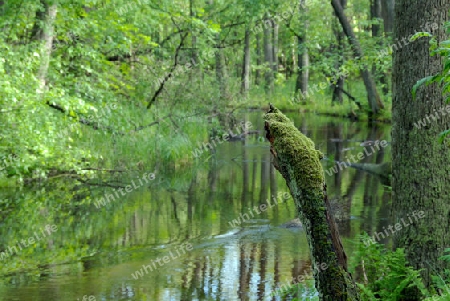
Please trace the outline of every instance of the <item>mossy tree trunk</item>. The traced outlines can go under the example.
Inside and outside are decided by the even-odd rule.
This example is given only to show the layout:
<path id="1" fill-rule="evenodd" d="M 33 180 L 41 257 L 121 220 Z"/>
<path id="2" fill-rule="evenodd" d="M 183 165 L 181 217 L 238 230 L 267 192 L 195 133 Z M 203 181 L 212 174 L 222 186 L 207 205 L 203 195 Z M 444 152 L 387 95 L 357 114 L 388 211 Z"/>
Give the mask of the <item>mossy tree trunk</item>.
<path id="1" fill-rule="evenodd" d="M 392 180 L 393 198 L 392 203 L 393 223 L 398 222 L 402 219 L 407 220 L 413 211 L 424 211 L 425 216 L 394 234 L 394 248 L 404 248 L 408 262 L 416 269 L 422 269 L 422 275 L 426 285 L 432 284 L 431 275 L 443 275 L 445 269 L 449 267 L 448 263 L 438 259 L 449 246 L 450 234 L 448 227 L 450 220 L 450 187 L 449 183 L 450 167 L 450 149 L 447 143 L 439 143 L 438 138 L 439 133 L 450 128 L 450 115 L 441 109 L 448 105 L 442 95 L 441 86 L 436 83 L 420 87 L 417 91 L 416 99 L 412 100 L 411 91 L 415 83 L 422 78 L 442 72 L 444 65 L 443 59 L 438 55 L 430 56 L 429 38 L 421 38 L 398 49 L 393 52 L 393 89 L 392 117 L 393 121 L 392 136 L 393 171 Z M 449 20 L 450 1 L 440 1 L 434 0 L 422 1 L 396 0 L 395 12 L 394 40 L 408 39 L 417 29 L 427 27 L 427 23 L 434 24 L 429 30 L 439 43 L 449 38 L 444 23 Z M 423 127 L 419 129 L 413 124 L 429 116 L 429 122 Z"/>
<path id="2" fill-rule="evenodd" d="M 359 292 L 351 276 L 347 270 L 347 260 L 334 219 L 331 214 L 326 192 L 326 187 L 323 170 L 320 161 L 323 155 L 314 147 L 314 143 L 300 132 L 289 119 L 271 104 L 269 110 L 265 116 L 265 122 L 266 136 L 271 144 L 271 152 L 274 157 L 274 166 L 285 179 L 295 202 L 300 219 L 305 228 L 311 253 L 316 287 L 319 292 L 320 300 L 334 301 L 349 300 L 360 300 Z"/>

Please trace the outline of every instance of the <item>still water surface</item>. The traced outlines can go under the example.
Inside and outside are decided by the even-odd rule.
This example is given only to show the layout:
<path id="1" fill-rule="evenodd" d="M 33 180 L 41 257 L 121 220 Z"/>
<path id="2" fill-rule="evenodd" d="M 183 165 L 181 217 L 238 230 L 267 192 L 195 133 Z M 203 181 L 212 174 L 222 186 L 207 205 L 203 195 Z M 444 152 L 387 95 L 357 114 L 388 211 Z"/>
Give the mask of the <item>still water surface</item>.
<path id="1" fill-rule="evenodd" d="M 0 213 L 0 236 L 2 248 L 12 244 L 11 239 L 32 237 L 32 230 L 54 223 L 59 227 L 50 240 L 37 243 L 37 247 L 23 250 L 0 263 L 4 275 L 0 280 L 0 301 L 27 300 L 39 301 L 58 300 L 104 300 L 285 300 L 279 295 L 273 296 L 276 286 L 311 272 L 311 263 L 305 234 L 301 228 L 285 226 L 297 216 L 292 199 L 280 203 L 259 214 L 250 208 L 264 204 L 271 195 L 278 196 L 287 191 L 284 181 L 270 163 L 269 143 L 264 139 L 262 113 L 258 111 L 241 115 L 242 120 L 250 120 L 259 133 L 250 136 L 245 140 L 220 144 L 214 151 L 199 158 L 201 168 L 182 173 L 158 171 L 155 181 L 125 195 L 120 200 L 99 209 L 83 206 L 83 199 L 89 196 L 93 198 L 111 192 L 110 188 L 89 187 L 87 191 L 72 191 L 64 186 L 40 188 L 36 190 L 4 191 L 1 196 L 3 200 L 18 199 L 27 209 L 13 220 L 8 217 L 7 212 Z M 353 238 L 364 231 L 371 234 L 389 224 L 390 200 L 390 189 L 382 184 L 378 178 L 364 172 L 348 168 L 330 176 L 326 175 L 329 197 L 333 202 L 340 231 L 348 257 L 352 258 Z M 322 161 L 325 170 L 333 166 L 333 160 L 344 160 L 346 156 L 363 151 L 362 141 L 390 140 L 390 126 L 381 125 L 368 129 L 365 124 L 293 112 L 290 116 L 301 131 L 312 139 L 329 160 Z M 362 160 L 368 163 L 379 163 L 392 160 L 389 146 Z M 40 264 L 38 269 L 26 269 L 27 264 L 52 261 L 48 256 L 63 264 Z M 6 273 L 13 265 L 25 265 L 23 273 Z M 56 204 L 55 199 L 62 199 L 60 208 L 49 208 L 45 204 Z M 306 300 L 315 292 L 303 293 L 298 298 Z M 42 204 L 37 212 L 36 201 Z M 232 222 L 239 217 L 240 223 Z"/>

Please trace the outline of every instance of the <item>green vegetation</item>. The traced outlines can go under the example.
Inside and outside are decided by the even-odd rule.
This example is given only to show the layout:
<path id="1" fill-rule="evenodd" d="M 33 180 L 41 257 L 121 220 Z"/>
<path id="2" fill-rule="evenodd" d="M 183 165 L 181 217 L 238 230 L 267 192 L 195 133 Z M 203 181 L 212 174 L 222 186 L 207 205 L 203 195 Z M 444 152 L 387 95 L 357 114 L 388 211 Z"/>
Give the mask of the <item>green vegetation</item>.
<path id="1" fill-rule="evenodd" d="M 253 0 L 163 1 L 145 0 L 0 0 L 0 187 L 4 190 L 0 199 L 0 222 L 1 230 L 0 255 L 16 244 L 17 237 L 30 238 L 35 229 L 43 229 L 48 225 L 59 225 L 54 241 L 33 243 L 3 262 L 0 275 L 8 281 L 20 283 L 23 274 L 36 280 L 60 265 L 80 263 L 101 255 L 104 248 L 113 254 L 128 234 L 120 225 L 134 223 L 129 216 L 145 207 L 167 219 L 151 222 L 154 228 L 176 217 L 179 226 L 198 217 L 208 235 L 222 233 L 229 220 L 221 216 L 225 212 L 230 216 L 244 210 L 234 201 L 261 187 L 261 196 L 277 188 L 277 179 L 267 180 L 264 176 L 277 177 L 261 164 L 261 183 L 256 184 L 257 160 L 246 153 L 252 146 L 266 147 L 261 116 L 252 116 L 254 138 L 243 142 L 243 151 L 231 159 L 243 172 L 243 194 L 231 193 L 229 208 L 206 194 L 196 206 L 193 189 L 198 186 L 212 195 L 216 184 L 215 171 L 225 166 L 213 149 L 193 158 L 195 148 L 226 133 L 248 118 L 248 110 L 268 110 L 268 102 L 294 116 L 305 113 L 330 116 L 362 122 L 390 122 L 392 118 L 392 53 L 407 45 L 393 45 L 393 8 L 385 1 Z M 352 265 L 364 300 L 402 300 L 411 289 L 431 301 L 438 292 L 441 300 L 450 300 L 450 271 L 434 278 L 436 289 L 428 285 L 419 272 L 408 266 L 412 252 L 399 248 L 391 252 L 376 243 L 368 248 L 357 246 Z M 298 189 L 309 190 L 322 187 L 325 175 L 319 172 L 326 148 L 328 162 L 341 160 L 356 147 L 342 149 L 343 133 L 322 128 L 308 137 L 295 130 L 302 125 L 293 123 L 276 109 L 265 117 L 274 136 L 289 134 L 285 140 L 275 142 L 275 147 L 286 155 L 303 157 L 289 172 L 297 178 Z M 404 72 L 405 86 L 413 97 L 419 97 L 425 87 L 438 84 L 448 103 L 450 96 L 450 40 L 439 41 L 430 31 L 438 30 L 428 23 L 407 43 L 412 47 L 429 39 L 430 54 L 444 58 L 443 70 L 419 80 L 414 87 L 406 87 L 408 72 Z M 142 192 L 139 204 L 115 204 L 94 216 L 94 202 L 104 194 L 97 187 L 121 188 L 135 178 L 151 172 L 156 172 L 155 182 L 145 187 L 169 190 L 164 198 L 156 193 Z M 340 190 L 342 182 L 354 188 L 362 175 L 347 173 L 341 176 L 332 175 L 338 196 L 349 200 L 348 216 L 365 211 L 366 201 L 378 187 L 348 189 L 349 195 Z M 379 139 L 374 133 L 359 132 L 360 125 L 344 125 L 356 142 Z M 422 153 L 394 155 L 405 159 L 404 166 L 425 156 L 431 141 L 422 140 Z M 396 148 L 416 149 L 416 139 L 427 136 L 414 129 L 414 137 L 403 136 L 410 146 L 396 138 Z M 119 263 L 141 251 L 138 244 L 130 244 L 112 261 Z M 398 162 L 379 164 L 385 157 L 378 153 L 364 166 L 387 167 L 395 173 Z M 153 244 L 172 242 L 175 226 L 171 225 L 159 233 Z M 422 118 L 423 107 L 397 125 L 413 124 Z M 420 167 L 410 166 L 428 180 L 431 163 Z M 314 299 L 316 291 L 299 286 L 296 292 Z M 231 168 L 224 184 L 232 186 L 235 174 Z M 185 208 L 185 199 L 175 201 L 175 193 L 187 193 L 188 203 Z M 313 142 L 324 133 L 327 139 L 316 148 Z M 328 234 L 319 227 L 315 229 L 328 244 Z M 407 108 L 398 109 L 397 117 L 414 111 Z M 439 128 L 442 143 L 450 130 Z M 361 196 L 357 203 L 350 200 L 357 189 Z M 430 174 L 445 177 L 449 173 L 433 170 Z M 56 238 L 73 230 L 71 239 Z M 413 191 L 404 190 L 403 199 L 409 198 Z M 320 193 L 314 196 L 318 205 L 324 196 Z M 410 129 L 398 128 L 393 133 L 406 133 Z M 180 222 L 176 206 L 184 209 Z M 342 270 L 330 270 L 330 274 L 343 275 Z M 280 210 L 295 211 L 292 204 Z M 292 137 L 299 140 L 299 144 L 289 144 Z M 373 206 L 380 212 L 385 203 Z M 257 159 L 269 162 L 269 155 Z M 426 200 L 438 199 L 430 193 Z M 249 169 L 254 176 L 250 186 Z M 441 258 L 448 263 L 450 254 Z M 84 268 L 74 267 L 75 271 L 82 272 Z M 185 237 L 192 238 L 187 228 Z M 173 212 L 166 208 L 170 202 Z"/>
<path id="2" fill-rule="evenodd" d="M 450 292 L 449 283 L 439 276 L 435 276 L 434 279 L 439 289 L 439 294 L 430 292 L 424 285 L 419 272 L 408 266 L 403 249 L 400 248 L 395 251 L 391 251 L 384 245 L 376 242 L 367 246 L 363 242 L 370 238 L 365 234 L 359 237 L 354 243 L 356 248 L 350 263 L 351 271 L 352 275 L 358 279 L 358 284 L 362 293 L 362 300 L 367 301 L 383 300 L 384 301 L 393 301 L 406 300 L 405 295 L 406 289 L 416 288 L 421 295 L 421 299 L 426 301 L 439 300 L 450 300 Z M 301 299 L 295 298 L 292 300 L 319 300 L 316 295 L 317 291 L 312 287 L 310 283 L 306 282 L 292 287 L 285 295 L 295 296 L 302 295 Z M 441 258 L 448 261 L 450 257 L 447 255 Z M 450 274 L 446 274 L 445 279 L 449 279 Z M 446 252 L 450 252 L 449 248 Z"/>
<path id="3" fill-rule="evenodd" d="M 19 184 L 32 180 L 70 175 L 85 180 L 107 175 L 105 169 L 152 170 L 156 162 L 176 168 L 193 164 L 186 155 L 199 142 L 207 141 L 209 133 L 233 125 L 235 108 L 265 107 L 268 99 L 281 108 L 366 120 L 368 110 L 362 81 L 358 79 L 359 66 L 376 64 L 379 72 L 389 71 L 390 56 L 379 56 L 378 52 L 390 42 L 384 36 L 372 37 L 365 31 L 358 32 L 362 48 L 369 49 L 362 60 L 353 60 L 349 46 L 342 45 L 342 54 L 332 53 L 335 41 L 332 9 L 328 4 L 309 0 L 306 6 L 293 5 L 288 1 L 243 1 L 233 5 L 221 1 L 204 4 L 191 2 L 109 1 L 65 1 L 10 1 L 0 4 L 2 15 L 0 22 L 0 76 L 3 80 L 0 86 L 0 116 L 2 120 L 0 154 L 5 168 L 0 171 L 1 186 Z M 303 101 L 301 94 L 296 88 L 295 53 L 300 45 L 298 40 L 304 21 L 309 23 L 308 39 L 302 47 L 307 47 L 311 63 L 308 67 L 311 87 Z M 262 40 L 267 18 L 277 24 L 276 56 L 269 62 L 263 58 Z M 241 69 L 246 47 L 239 38 L 249 31 L 250 78 L 247 97 L 241 87 Z M 345 74 L 347 78 L 345 88 L 362 106 L 350 100 L 330 104 L 337 75 Z M 369 18 L 367 4 L 354 3 L 348 7 L 348 13 L 355 16 L 359 28 L 380 23 Z M 267 75 L 273 62 L 273 89 L 267 90 Z M 386 109 L 377 118 L 388 121 L 390 109 Z M 337 71 L 332 67 L 343 54 L 345 58 Z M 247 12 L 240 24 L 242 10 Z M 57 11 L 51 20 L 52 7 Z M 321 87 L 315 91 L 313 82 Z M 7 160 L 12 155 L 16 160 Z"/>

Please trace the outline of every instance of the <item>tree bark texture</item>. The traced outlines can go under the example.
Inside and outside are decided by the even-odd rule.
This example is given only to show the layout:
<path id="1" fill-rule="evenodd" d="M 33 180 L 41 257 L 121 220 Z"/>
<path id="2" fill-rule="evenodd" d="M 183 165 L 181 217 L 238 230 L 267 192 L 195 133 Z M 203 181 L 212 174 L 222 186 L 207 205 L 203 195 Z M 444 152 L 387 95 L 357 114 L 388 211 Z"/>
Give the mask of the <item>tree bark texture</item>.
<path id="1" fill-rule="evenodd" d="M 442 108 L 446 106 L 440 86 L 436 83 L 420 87 L 417 91 L 416 100 L 412 99 L 411 92 L 413 85 L 422 78 L 443 72 L 443 59 L 437 55 L 430 57 L 429 38 L 422 38 L 393 51 L 393 116 L 392 143 L 393 197 L 392 204 L 393 222 L 399 222 L 402 218 L 408 221 L 408 215 L 415 211 L 424 211 L 425 216 L 394 234 L 394 248 L 404 248 L 407 259 L 414 268 L 423 270 L 422 275 L 426 285 L 431 285 L 430 275 L 443 274 L 443 270 L 449 265 L 438 259 L 449 246 L 450 236 L 449 226 L 450 220 L 450 149 L 447 143 L 442 144 L 438 142 L 438 133 L 450 128 L 450 116 L 447 111 L 443 112 Z M 438 24 L 430 30 L 439 43 L 448 39 L 444 23 L 449 20 L 450 1 L 434 0 L 421 1 L 397 0 L 395 10 L 394 40 L 411 37 L 415 28 L 424 28 L 428 22 Z M 413 124 L 429 116 L 427 124 L 419 129 Z"/>

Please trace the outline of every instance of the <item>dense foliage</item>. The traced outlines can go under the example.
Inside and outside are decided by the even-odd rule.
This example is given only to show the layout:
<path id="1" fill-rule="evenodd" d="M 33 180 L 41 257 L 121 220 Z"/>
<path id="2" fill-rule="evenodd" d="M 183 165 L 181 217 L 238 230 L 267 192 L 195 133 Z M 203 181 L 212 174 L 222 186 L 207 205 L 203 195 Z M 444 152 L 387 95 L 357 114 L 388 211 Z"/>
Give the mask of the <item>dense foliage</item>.
<path id="1" fill-rule="evenodd" d="M 207 128 L 224 127 L 233 122 L 233 107 L 265 103 L 263 73 L 270 69 L 263 57 L 262 33 L 267 17 L 278 23 L 274 50 L 277 63 L 273 95 L 282 106 L 299 106 L 292 98 L 296 92 L 294 88 L 299 43 L 298 36 L 302 34 L 303 22 L 308 22 L 308 38 L 303 46 L 308 48 L 311 63 L 309 67 L 312 82 L 332 82 L 333 73 L 346 69 L 349 77 L 355 77 L 361 64 L 369 65 L 376 64 L 381 73 L 389 70 L 389 56 L 380 57 L 377 51 L 387 41 L 380 36 L 372 38 L 368 28 L 374 24 L 380 24 L 380 20 L 370 18 L 368 5 L 357 1 L 348 5 L 348 14 L 353 16 L 363 48 L 367 49 L 365 57 L 357 60 L 352 59 L 349 46 L 343 46 L 343 53 L 336 53 L 335 18 L 329 5 L 319 1 L 308 1 L 302 5 L 295 1 L 211 1 L 202 3 L 194 1 L 157 2 L 149 1 L 38 1 L 29 1 L 5 1 L 1 4 L 0 35 L 1 116 L 3 125 L 0 154 L 4 167 L 0 174 L 16 179 L 39 178 L 69 173 L 90 177 L 94 168 L 134 168 L 138 165 L 149 169 L 154 159 L 167 161 L 187 162 L 188 158 L 184 154 L 208 133 Z M 241 95 L 241 79 L 245 32 L 250 33 L 250 97 L 245 100 Z M 329 107 L 330 93 L 329 88 L 311 93 L 308 103 L 314 111 Z M 38 32 L 47 30 L 53 26 L 51 54 L 45 51 L 46 39 Z M 335 114 L 345 114 L 358 108 L 350 101 L 342 107 L 334 109 Z M 347 89 L 357 98 L 365 98 L 358 84 L 353 87 L 347 82 Z M 54 4 L 57 10 L 54 22 L 47 24 L 46 14 Z M 335 71 L 335 62 L 343 56 L 343 64 Z M 41 69 L 48 58 L 49 70 Z M 135 150 L 133 155 L 126 153 L 130 146 Z M 45 86 L 40 85 L 41 78 L 45 78 Z M 166 135 L 174 131 L 179 135 Z"/>

